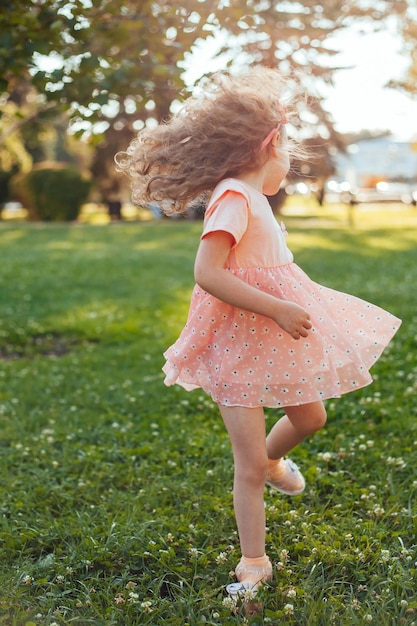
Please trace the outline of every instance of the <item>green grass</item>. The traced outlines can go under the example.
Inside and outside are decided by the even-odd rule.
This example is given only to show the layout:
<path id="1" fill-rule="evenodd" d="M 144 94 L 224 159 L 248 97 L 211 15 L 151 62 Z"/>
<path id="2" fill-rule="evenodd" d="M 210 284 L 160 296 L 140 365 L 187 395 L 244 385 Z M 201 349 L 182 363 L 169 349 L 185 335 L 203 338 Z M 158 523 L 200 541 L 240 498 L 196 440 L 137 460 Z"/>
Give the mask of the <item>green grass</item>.
<path id="1" fill-rule="evenodd" d="M 245 623 L 245 615 L 224 605 L 224 588 L 240 555 L 233 514 L 231 490 L 233 469 L 229 442 L 215 406 L 200 390 L 189 394 L 178 388 L 164 388 L 162 351 L 175 340 L 186 318 L 192 282 L 192 267 L 202 223 L 162 221 L 104 225 L 33 225 L 9 222 L 0 225 L 1 264 L 0 277 L 0 511 L 0 624 L 9 626 L 40 625 L 232 625 Z M 327 427 L 293 453 L 307 477 L 306 493 L 293 499 L 266 491 L 268 551 L 275 565 L 274 582 L 263 589 L 264 612 L 249 622 L 254 624 L 323 625 L 380 625 L 417 624 L 417 587 L 416 518 L 417 376 L 416 323 L 417 211 L 405 208 L 357 209 L 354 229 L 349 228 L 346 213 L 339 207 L 297 209 L 293 202 L 285 218 L 296 260 L 315 280 L 375 302 L 403 318 L 403 326 L 374 369 L 375 384 L 327 404 L 329 416 Z M 281 413 L 269 409 L 266 422 L 269 428 Z"/>

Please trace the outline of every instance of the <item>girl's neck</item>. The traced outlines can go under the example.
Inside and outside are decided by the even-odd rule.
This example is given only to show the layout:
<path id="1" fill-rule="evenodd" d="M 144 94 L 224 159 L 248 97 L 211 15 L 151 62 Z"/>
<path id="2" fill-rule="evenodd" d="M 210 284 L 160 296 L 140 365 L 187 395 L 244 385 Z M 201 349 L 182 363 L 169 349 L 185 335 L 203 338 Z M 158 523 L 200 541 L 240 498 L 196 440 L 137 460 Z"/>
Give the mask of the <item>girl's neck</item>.
<path id="1" fill-rule="evenodd" d="M 238 179 L 254 188 L 261 193 L 263 193 L 263 187 L 264 181 L 263 168 L 244 173 L 235 177 Z"/>

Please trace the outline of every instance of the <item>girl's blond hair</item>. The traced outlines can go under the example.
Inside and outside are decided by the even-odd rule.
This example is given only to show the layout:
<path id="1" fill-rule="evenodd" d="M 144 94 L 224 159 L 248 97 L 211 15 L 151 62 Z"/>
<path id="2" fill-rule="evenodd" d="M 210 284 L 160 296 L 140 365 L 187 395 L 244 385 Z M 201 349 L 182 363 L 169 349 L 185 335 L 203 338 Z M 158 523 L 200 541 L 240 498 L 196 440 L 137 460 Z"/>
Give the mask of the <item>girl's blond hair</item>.
<path id="1" fill-rule="evenodd" d="M 158 202 L 166 213 L 182 213 L 192 200 L 210 192 L 223 178 L 232 177 L 256 169 L 266 162 L 270 146 L 263 150 L 259 149 L 265 137 L 289 115 L 288 104 L 283 102 L 287 89 L 286 81 L 276 70 L 257 66 L 239 74 L 217 73 L 205 81 L 194 95 L 187 100 L 179 112 L 153 129 L 143 129 L 124 152 L 119 152 L 115 158 L 118 170 L 125 172 L 132 178 L 132 200 L 138 204 Z M 297 147 L 289 143 L 290 152 L 296 151 Z"/>

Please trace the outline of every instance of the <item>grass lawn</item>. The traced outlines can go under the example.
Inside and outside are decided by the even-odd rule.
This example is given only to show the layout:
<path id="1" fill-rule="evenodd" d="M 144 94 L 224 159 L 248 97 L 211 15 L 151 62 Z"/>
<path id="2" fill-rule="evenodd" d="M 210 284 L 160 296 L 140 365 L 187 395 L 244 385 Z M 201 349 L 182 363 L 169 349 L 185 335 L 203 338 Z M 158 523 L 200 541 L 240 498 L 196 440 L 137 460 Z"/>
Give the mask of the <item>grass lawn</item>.
<path id="1" fill-rule="evenodd" d="M 203 393 L 163 387 L 162 353 L 176 338 L 185 321 L 193 279 L 193 262 L 202 223 L 165 220 L 107 225 L 34 225 L 10 221 L 0 224 L 1 265 L 0 276 L 0 511 L 0 624 L 9 626 L 68 625 L 132 626 L 140 624 L 190 626 L 206 624 L 224 626 L 246 623 L 243 611 L 226 605 L 224 589 L 240 556 L 232 506 L 232 460 L 229 442 L 215 405 Z M 294 204 L 285 210 L 290 246 L 299 264 L 317 281 L 376 303 L 404 319 L 401 330 L 374 369 L 374 385 L 328 403 L 328 426 L 292 454 L 308 480 L 305 493 L 293 499 L 265 490 L 268 524 L 267 547 L 274 564 L 274 582 L 263 589 L 264 612 L 248 622 L 253 624 L 394 626 L 417 624 L 417 512 L 416 508 L 417 390 L 417 210 L 404 207 L 359 208 L 351 229 L 341 207 L 298 207 Z M 266 426 L 270 427 L 281 412 L 268 409 Z"/>

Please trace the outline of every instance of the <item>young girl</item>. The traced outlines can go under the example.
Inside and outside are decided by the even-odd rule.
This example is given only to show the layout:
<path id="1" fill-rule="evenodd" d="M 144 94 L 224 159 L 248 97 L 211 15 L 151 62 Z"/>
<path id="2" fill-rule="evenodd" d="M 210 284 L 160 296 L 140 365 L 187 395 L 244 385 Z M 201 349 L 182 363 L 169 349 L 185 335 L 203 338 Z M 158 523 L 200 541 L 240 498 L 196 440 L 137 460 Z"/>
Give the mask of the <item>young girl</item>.
<path id="1" fill-rule="evenodd" d="M 323 401 L 370 384 L 369 371 L 400 325 L 400 320 L 374 305 L 317 284 L 296 265 L 286 243 L 284 227 L 277 224 L 265 195 L 275 195 L 289 169 L 289 158 L 295 147 L 286 138 L 287 113 L 283 103 L 284 82 L 275 70 L 258 67 L 239 75 L 217 74 L 168 121 L 151 130 L 142 130 L 125 153 L 117 155 L 118 168 L 133 177 L 133 199 L 137 202 L 157 201 L 169 212 L 181 212 L 198 196 L 210 192 L 203 231 L 195 263 L 195 281 L 187 323 L 176 343 L 165 352 L 166 385 L 179 384 L 187 390 L 203 388 L 218 405 L 232 444 L 235 471 L 233 497 L 242 555 L 235 572 L 241 589 L 256 589 L 261 582 L 272 578 L 272 565 L 265 551 L 264 483 L 287 495 L 302 493 L 305 481 L 297 466 L 285 456 L 304 439 L 324 426 L 327 417 Z M 282 408 L 285 412 L 266 437 L 263 407 Z"/>

